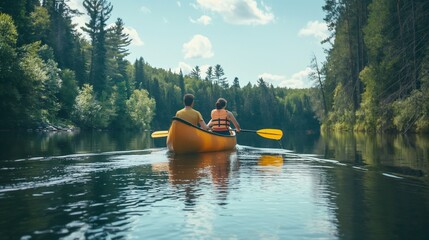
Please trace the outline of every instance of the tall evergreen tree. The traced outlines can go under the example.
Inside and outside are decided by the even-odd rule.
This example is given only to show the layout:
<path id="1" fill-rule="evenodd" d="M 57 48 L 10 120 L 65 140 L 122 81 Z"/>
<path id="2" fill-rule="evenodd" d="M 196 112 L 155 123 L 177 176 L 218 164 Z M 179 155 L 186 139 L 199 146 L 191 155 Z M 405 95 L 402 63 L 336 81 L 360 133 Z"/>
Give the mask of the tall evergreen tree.
<path id="1" fill-rule="evenodd" d="M 179 86 L 181 90 L 181 94 L 182 96 L 184 95 L 186 90 L 185 88 L 185 84 L 184 77 L 182 71 L 183 70 L 180 70 L 179 75 Z"/>
<path id="2" fill-rule="evenodd" d="M 56 60 L 61 68 L 68 68 L 77 72 L 84 70 L 76 65 L 76 61 L 79 55 L 74 55 L 79 53 L 80 51 L 78 43 L 79 39 L 78 35 L 75 29 L 75 26 L 72 22 L 72 17 L 79 15 L 78 11 L 69 7 L 67 3 L 68 0 L 43 0 L 42 6 L 47 9 L 50 18 L 48 34 L 45 37 L 44 42 L 53 48 Z"/>
<path id="3" fill-rule="evenodd" d="M 135 61 L 134 66 L 135 89 L 143 89 L 143 88 L 147 89 L 148 87 L 145 80 L 144 65 L 144 59 L 141 57 Z"/>
<path id="4" fill-rule="evenodd" d="M 107 39 L 108 52 L 107 56 L 109 61 L 108 74 L 109 78 L 113 80 L 114 84 L 119 84 L 117 83 L 123 82 L 127 88 L 127 92 L 130 85 L 127 71 L 127 67 L 129 63 L 125 58 L 129 54 L 129 50 L 127 48 L 131 42 L 129 35 L 124 32 L 124 24 L 121 18 L 118 18 L 114 25 L 109 29 Z"/>
<path id="5" fill-rule="evenodd" d="M 240 85 L 238 77 L 235 77 L 233 81 L 233 87 L 239 89 L 240 87 Z"/>
<path id="6" fill-rule="evenodd" d="M 205 80 L 212 82 L 211 81 L 213 80 L 214 76 L 213 67 L 211 66 L 209 66 L 206 71 L 206 75 Z"/>
<path id="7" fill-rule="evenodd" d="M 90 18 L 89 22 L 84 25 L 83 29 L 89 36 L 91 40 L 91 56 L 89 74 L 89 80 L 91 84 L 93 84 L 95 93 L 99 93 L 107 89 L 108 85 L 106 55 L 107 54 L 106 43 L 107 21 L 110 17 L 113 7 L 110 2 L 108 2 L 105 0 L 84 0 L 83 4 Z"/>
<path id="8" fill-rule="evenodd" d="M 192 70 L 190 74 L 190 77 L 197 79 L 201 79 L 201 71 L 199 66 L 195 66 Z"/>
<path id="9" fill-rule="evenodd" d="M 228 78 L 224 77 L 224 71 L 220 64 L 216 64 L 218 65 L 215 65 L 214 74 L 216 81 L 217 84 L 223 88 L 228 88 L 228 84 L 227 79 Z"/>

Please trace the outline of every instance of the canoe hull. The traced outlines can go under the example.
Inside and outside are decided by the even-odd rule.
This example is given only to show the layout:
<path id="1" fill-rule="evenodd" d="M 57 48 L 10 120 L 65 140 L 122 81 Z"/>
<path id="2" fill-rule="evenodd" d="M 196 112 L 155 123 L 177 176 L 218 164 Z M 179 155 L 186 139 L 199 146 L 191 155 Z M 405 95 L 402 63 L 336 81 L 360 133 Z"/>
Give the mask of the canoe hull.
<path id="1" fill-rule="evenodd" d="M 177 154 L 209 152 L 229 150 L 234 149 L 236 145 L 236 137 L 234 131 L 234 135 L 228 136 L 221 135 L 206 131 L 187 122 L 179 118 L 174 117 L 168 133 L 167 140 L 167 146 L 169 150 Z"/>

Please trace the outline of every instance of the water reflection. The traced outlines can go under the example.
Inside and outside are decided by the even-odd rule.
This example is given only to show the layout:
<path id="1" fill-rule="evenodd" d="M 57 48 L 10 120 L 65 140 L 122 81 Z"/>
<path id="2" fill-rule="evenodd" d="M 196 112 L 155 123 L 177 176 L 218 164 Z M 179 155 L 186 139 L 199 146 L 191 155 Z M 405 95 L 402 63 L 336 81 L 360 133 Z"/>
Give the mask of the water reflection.
<path id="1" fill-rule="evenodd" d="M 0 160 L 9 159 L 40 157 L 60 156 L 69 154 L 82 153 L 95 153 L 111 151 L 115 151 L 138 150 L 150 148 L 154 146 L 154 141 L 150 137 L 149 132 L 118 132 L 96 131 L 76 131 L 72 132 L 36 132 L 32 133 L 22 132 L 0 132 Z"/>
<path id="2" fill-rule="evenodd" d="M 423 239 L 428 236 L 429 190 L 427 180 L 429 140 L 422 136 L 414 136 L 343 134 L 302 135 L 294 139 L 290 133 L 284 141 L 284 145 L 295 152 L 279 149 L 277 143 L 260 139 L 262 144 L 273 144 L 273 148 L 247 147 L 245 140 L 253 141 L 253 145 L 259 146 L 255 139 L 242 139 L 237 151 L 184 155 L 166 155 L 166 148 L 148 149 L 145 144 L 153 144 L 141 134 L 117 136 L 106 133 L 95 133 L 94 135 L 52 136 L 30 139 L 30 143 L 23 143 L 23 136 L 10 139 L 29 147 L 24 154 L 46 157 L 25 157 L 17 150 L 2 150 L 10 156 L 0 162 L 0 237 L 7 239 L 31 238 L 38 239 L 101 239 L 116 238 L 139 239 L 186 239 L 211 238 L 228 239 L 234 238 L 309 239 Z M 63 156 L 81 151 L 90 153 Z M 131 150 L 147 148 L 139 151 Z"/>
<path id="3" fill-rule="evenodd" d="M 281 155 L 262 155 L 259 160 L 258 163 L 259 166 L 272 167 L 278 168 L 282 168 L 283 164 L 283 156 Z"/>
<path id="4" fill-rule="evenodd" d="M 390 173 L 401 176 L 412 177 L 426 177 L 428 180 L 429 170 L 429 135 L 423 135 L 382 134 L 368 133 L 336 132 L 321 132 L 320 135 L 307 135 L 296 133 L 289 133 L 288 137 L 284 139 L 284 144 L 286 148 L 296 151 L 297 153 L 316 154 L 321 158 L 326 159 L 334 159 L 347 164 L 372 170 Z"/>
<path id="5" fill-rule="evenodd" d="M 218 204 L 225 204 L 228 192 L 230 175 L 234 172 L 238 171 L 239 167 L 239 162 L 236 151 L 226 151 L 195 154 L 183 155 L 172 155 L 169 157 L 168 170 L 169 181 L 175 188 L 184 190 L 185 196 L 185 204 L 188 208 L 194 206 L 197 199 L 202 193 L 200 184 L 207 185 L 212 185 L 217 196 Z"/>

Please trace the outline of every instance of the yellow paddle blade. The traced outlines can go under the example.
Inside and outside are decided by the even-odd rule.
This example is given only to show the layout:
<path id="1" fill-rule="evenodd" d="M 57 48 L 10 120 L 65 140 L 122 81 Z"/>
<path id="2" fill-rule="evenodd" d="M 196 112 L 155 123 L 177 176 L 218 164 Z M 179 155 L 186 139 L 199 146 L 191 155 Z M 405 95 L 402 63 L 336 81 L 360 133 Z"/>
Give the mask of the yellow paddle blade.
<path id="1" fill-rule="evenodd" d="M 278 129 L 261 129 L 256 131 L 257 134 L 262 137 L 275 140 L 280 140 L 282 138 L 283 134 L 282 130 Z"/>
<path id="2" fill-rule="evenodd" d="M 166 137 L 168 136 L 168 130 L 163 130 L 165 131 L 156 131 L 151 134 L 152 139 L 153 138 L 157 138 Z"/>

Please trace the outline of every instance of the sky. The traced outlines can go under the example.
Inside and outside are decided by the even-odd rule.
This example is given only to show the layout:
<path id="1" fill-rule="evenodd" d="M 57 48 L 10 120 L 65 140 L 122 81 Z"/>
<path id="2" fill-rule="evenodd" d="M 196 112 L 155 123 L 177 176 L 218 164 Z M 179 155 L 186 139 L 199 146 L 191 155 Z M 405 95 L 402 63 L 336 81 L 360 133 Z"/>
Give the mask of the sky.
<path id="1" fill-rule="evenodd" d="M 322 40 L 328 36 L 327 26 L 323 20 L 324 14 L 322 7 L 325 0 L 263 0 L 180 0 L 109 0 L 114 7 L 108 24 L 113 24 L 118 18 L 122 19 L 126 26 L 125 31 L 133 40 L 129 47 L 130 55 L 126 57 L 132 64 L 138 58 L 143 57 L 145 61 L 153 67 L 189 74 L 197 65 L 200 69 L 204 79 L 206 70 L 210 66 L 221 65 L 230 84 L 236 76 L 242 87 L 250 83 L 255 85 L 260 77 L 266 82 L 276 87 L 299 88 L 307 88 L 315 85 L 307 78 L 311 71 L 309 67 L 312 57 L 316 56 L 319 63 L 324 61 L 326 57 L 324 50 L 330 46 L 320 44 Z M 84 14 L 72 20 L 80 27 L 89 20 L 82 4 L 83 0 L 70 0 L 69 4 L 73 9 L 77 9 Z"/>

